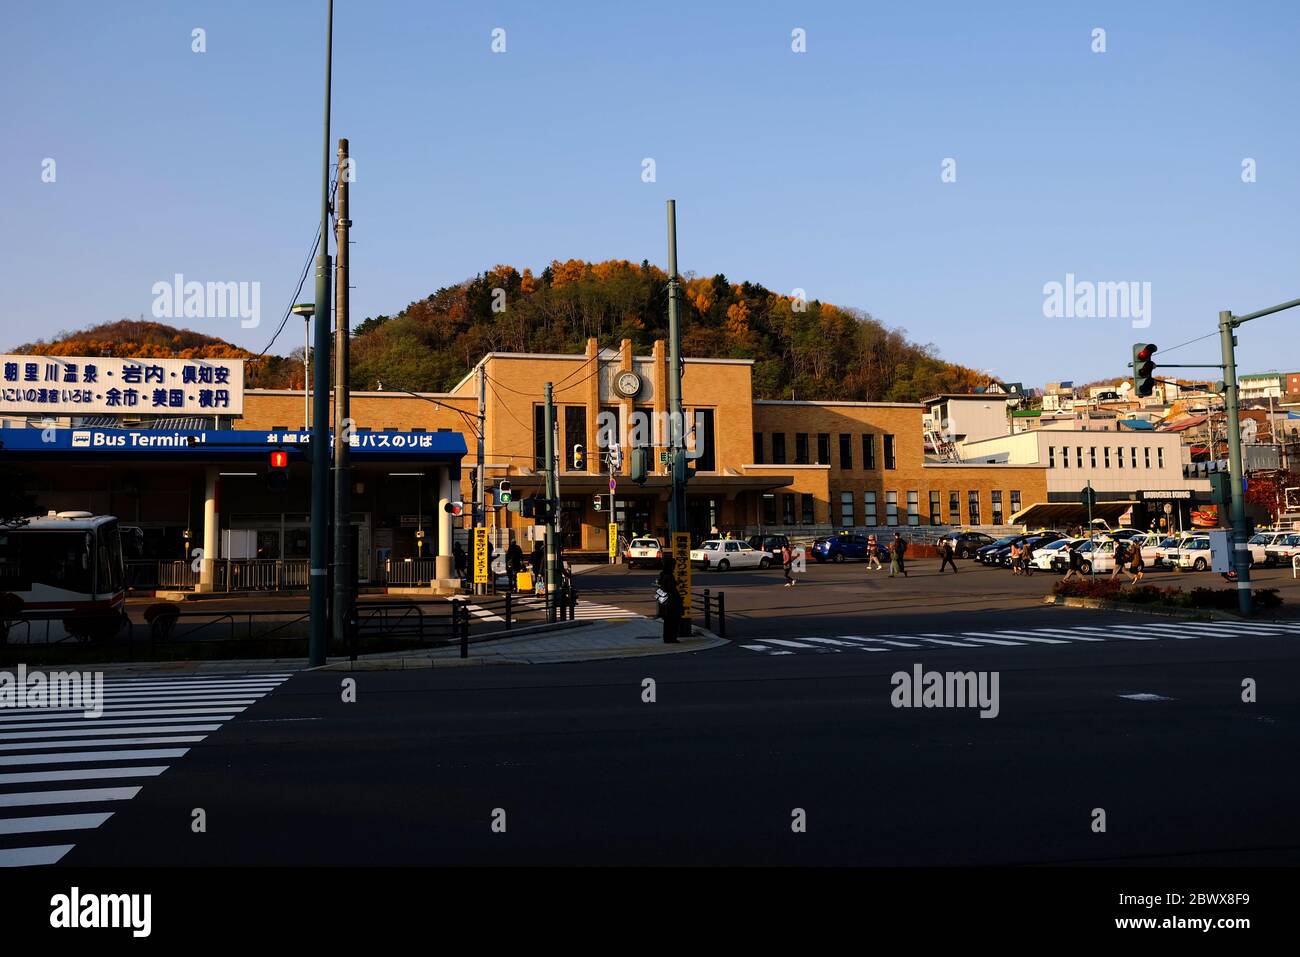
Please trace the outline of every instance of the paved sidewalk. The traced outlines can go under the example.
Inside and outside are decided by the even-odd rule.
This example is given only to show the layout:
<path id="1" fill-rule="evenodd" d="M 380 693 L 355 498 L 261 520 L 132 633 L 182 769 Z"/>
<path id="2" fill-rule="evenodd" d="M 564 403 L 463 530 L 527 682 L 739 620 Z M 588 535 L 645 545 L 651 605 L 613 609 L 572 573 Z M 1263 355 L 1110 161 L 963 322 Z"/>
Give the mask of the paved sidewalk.
<path id="1" fill-rule="evenodd" d="M 469 645 L 469 658 L 460 659 L 458 647 L 449 647 L 412 652 L 386 653 L 363 656 L 355 662 L 346 659 L 328 664 L 317 670 L 401 670 L 505 664 L 538 664 L 655 656 L 691 652 L 726 645 L 727 641 L 697 627 L 694 636 L 676 645 L 669 645 L 662 642 L 662 625 L 656 620 L 640 618 L 623 621 L 608 621 L 537 634 L 506 638 Z"/>

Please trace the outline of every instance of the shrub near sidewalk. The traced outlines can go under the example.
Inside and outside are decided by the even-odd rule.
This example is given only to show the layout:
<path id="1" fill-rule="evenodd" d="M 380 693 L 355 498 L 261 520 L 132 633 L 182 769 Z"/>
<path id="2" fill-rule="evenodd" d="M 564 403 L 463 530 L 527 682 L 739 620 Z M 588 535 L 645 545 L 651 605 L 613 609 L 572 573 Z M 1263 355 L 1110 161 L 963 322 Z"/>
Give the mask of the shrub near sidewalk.
<path id="1" fill-rule="evenodd" d="M 1083 598 L 1134 604 L 1145 604 L 1196 609 L 1236 610 L 1238 606 L 1237 589 L 1198 587 L 1187 591 L 1177 588 L 1163 588 L 1151 585 L 1127 586 L 1120 582 L 1107 579 L 1056 581 L 1052 592 L 1060 597 Z M 1270 609 L 1279 607 L 1283 601 L 1277 589 L 1252 590 L 1252 598 L 1257 609 Z"/>

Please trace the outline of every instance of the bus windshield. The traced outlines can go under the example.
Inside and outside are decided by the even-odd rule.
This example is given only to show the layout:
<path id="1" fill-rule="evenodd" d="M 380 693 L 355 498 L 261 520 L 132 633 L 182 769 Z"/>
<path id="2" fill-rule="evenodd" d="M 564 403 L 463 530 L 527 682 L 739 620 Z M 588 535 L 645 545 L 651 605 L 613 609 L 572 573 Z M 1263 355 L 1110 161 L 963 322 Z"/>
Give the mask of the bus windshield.
<path id="1" fill-rule="evenodd" d="M 0 590 L 15 592 L 29 592 L 38 585 L 84 594 L 92 593 L 94 570 L 92 563 L 93 533 L 81 530 L 57 531 L 34 531 L 10 530 L 0 532 Z"/>

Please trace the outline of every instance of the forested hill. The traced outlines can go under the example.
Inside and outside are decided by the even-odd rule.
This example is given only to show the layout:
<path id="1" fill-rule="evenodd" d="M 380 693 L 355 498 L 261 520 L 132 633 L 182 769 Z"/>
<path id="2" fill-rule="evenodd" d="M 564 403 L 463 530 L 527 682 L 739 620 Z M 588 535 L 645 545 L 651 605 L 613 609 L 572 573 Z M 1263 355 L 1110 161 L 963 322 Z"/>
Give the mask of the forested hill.
<path id="1" fill-rule="evenodd" d="M 598 263 L 554 261 L 538 274 L 502 265 L 460 284 L 442 288 L 391 316 L 379 315 L 355 324 L 350 373 L 354 389 L 372 389 L 379 379 L 388 387 L 446 391 L 487 351 L 581 353 L 592 335 L 611 348 L 627 337 L 641 353 L 648 353 L 653 340 L 667 336 L 667 275 L 655 266 L 616 260 Z M 683 354 L 688 357 L 753 358 L 756 397 L 910 402 L 937 392 L 966 392 L 986 383 L 977 371 L 941 360 L 933 346 L 912 343 L 903 330 L 887 328 L 866 313 L 813 300 L 805 303 L 750 282 L 733 283 L 720 274 L 708 278 L 685 277 L 682 284 Z M 20 347 L 15 351 L 72 355 L 253 357 L 251 353 L 215 338 L 153 322 L 122 321 Z M 301 387 L 300 349 L 288 357 L 268 356 L 249 365 L 249 384 L 264 387 Z"/>

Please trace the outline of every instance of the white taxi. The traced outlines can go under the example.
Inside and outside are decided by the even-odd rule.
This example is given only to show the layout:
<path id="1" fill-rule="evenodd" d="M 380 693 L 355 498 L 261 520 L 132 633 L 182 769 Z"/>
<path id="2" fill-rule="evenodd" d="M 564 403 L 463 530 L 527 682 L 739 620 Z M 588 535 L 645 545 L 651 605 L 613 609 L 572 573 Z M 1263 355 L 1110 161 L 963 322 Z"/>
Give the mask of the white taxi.
<path id="1" fill-rule="evenodd" d="M 633 538 L 624 555 L 629 567 L 633 568 L 643 565 L 657 566 L 662 563 L 663 553 L 662 545 L 657 538 L 649 537 Z"/>
<path id="2" fill-rule="evenodd" d="M 725 571 L 731 568 L 748 568 L 753 567 L 765 569 L 771 566 L 773 559 L 772 553 L 753 548 L 747 541 L 717 539 L 704 541 L 697 548 L 690 550 L 690 562 L 707 570 L 713 567 L 719 571 Z"/>

